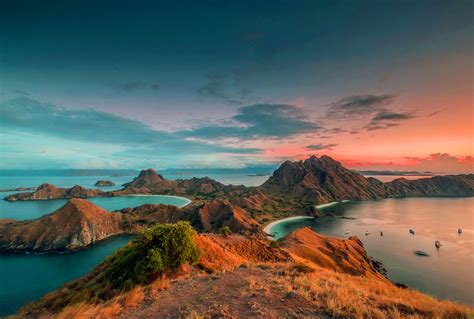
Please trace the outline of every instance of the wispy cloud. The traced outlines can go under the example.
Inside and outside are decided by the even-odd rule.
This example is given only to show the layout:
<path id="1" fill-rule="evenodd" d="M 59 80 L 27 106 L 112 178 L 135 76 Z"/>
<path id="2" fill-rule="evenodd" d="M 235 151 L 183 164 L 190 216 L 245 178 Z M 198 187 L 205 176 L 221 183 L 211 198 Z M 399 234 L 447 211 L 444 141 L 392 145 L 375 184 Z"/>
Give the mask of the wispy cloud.
<path id="1" fill-rule="evenodd" d="M 435 153 L 425 157 L 406 157 L 404 158 L 412 162 L 415 168 L 421 171 L 438 172 L 463 173 L 469 172 L 474 173 L 474 159 L 472 156 L 458 157 L 445 153 Z"/>
<path id="2" fill-rule="evenodd" d="M 306 146 L 305 148 L 311 150 L 315 151 L 326 150 L 332 150 L 333 148 L 334 147 L 338 145 L 336 144 L 324 144 L 320 143 L 318 144 L 311 144 Z"/>
<path id="3" fill-rule="evenodd" d="M 141 122 L 128 119 L 108 113 L 90 109 L 72 109 L 41 102 L 27 97 L 18 97 L 0 103 L 0 124 L 5 130 L 39 134 L 62 139 L 65 147 L 67 148 L 67 141 L 75 141 L 108 145 L 118 145 L 125 149 L 121 153 L 117 153 L 119 158 L 142 156 L 160 158 L 167 157 L 171 154 L 177 158 L 183 158 L 187 156 L 205 156 L 221 154 L 256 154 L 260 152 L 259 148 L 236 147 L 190 140 L 175 133 L 156 130 Z M 42 143 L 42 138 L 38 136 L 38 143 Z"/>
<path id="4" fill-rule="evenodd" d="M 308 116 L 299 108 L 295 106 L 283 104 L 258 104 L 254 105 L 240 107 L 237 114 L 227 120 L 225 125 L 207 125 L 194 128 L 180 133 L 186 136 L 200 138 L 227 138 L 231 137 L 245 140 L 263 138 L 285 138 L 301 134 L 310 133 L 315 133 L 323 128 L 318 123 L 308 120 Z"/>
<path id="5" fill-rule="evenodd" d="M 382 95 L 356 95 L 347 97 L 340 100 L 334 103 L 328 105 L 329 108 L 326 115 L 329 118 L 344 118 L 357 117 L 369 115 L 382 110 L 386 106 L 393 102 L 395 96 L 388 94 Z"/>
<path id="6" fill-rule="evenodd" d="M 407 113 L 399 113 L 388 111 L 381 111 L 374 116 L 371 121 L 366 127 L 367 130 L 375 130 L 384 129 L 400 125 L 399 122 L 409 120 L 415 118 L 415 116 L 411 114 Z"/>

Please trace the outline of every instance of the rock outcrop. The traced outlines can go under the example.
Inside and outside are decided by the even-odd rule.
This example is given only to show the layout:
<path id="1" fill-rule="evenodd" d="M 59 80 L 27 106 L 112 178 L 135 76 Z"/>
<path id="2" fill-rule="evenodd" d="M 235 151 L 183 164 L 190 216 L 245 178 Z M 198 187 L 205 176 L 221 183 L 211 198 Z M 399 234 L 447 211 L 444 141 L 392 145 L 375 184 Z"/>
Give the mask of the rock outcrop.
<path id="1" fill-rule="evenodd" d="M 364 200 L 378 198 L 386 196 L 386 190 L 383 182 L 372 178 L 366 178 L 357 172 L 344 168 L 340 162 L 338 162 L 327 156 L 323 156 L 319 158 L 312 156 L 304 161 L 293 162 L 287 161 L 283 163 L 263 185 L 259 187 L 262 191 L 271 194 L 300 199 L 316 204 L 321 204 L 349 199 L 354 200 Z"/>
<path id="2" fill-rule="evenodd" d="M 327 156 L 318 157 L 312 156 L 304 161 L 292 162 L 288 161 L 282 164 L 274 173 L 259 189 L 268 194 L 296 199 L 301 199 L 316 204 L 322 204 L 335 201 L 348 200 L 363 200 L 393 197 L 447 196 L 458 197 L 474 196 L 474 174 L 438 176 L 414 180 L 400 178 L 388 183 L 384 183 L 374 178 L 367 178 L 356 172 L 343 167 L 340 163 Z"/>
<path id="3" fill-rule="evenodd" d="M 76 185 L 70 188 L 63 188 L 57 187 L 53 185 L 45 183 L 37 187 L 37 189 L 33 192 L 26 192 L 14 194 L 3 198 L 8 201 L 27 200 L 59 199 L 70 198 L 87 198 L 91 197 L 104 196 L 104 192 L 100 190 L 93 190 L 84 188 L 78 185 Z"/>
<path id="4" fill-rule="evenodd" d="M 339 272 L 346 273 L 353 275 L 374 276 L 381 278 L 383 277 L 373 265 L 372 261 L 365 250 L 361 241 L 356 237 L 351 237 L 347 240 L 339 239 L 322 235 L 315 232 L 308 227 L 304 227 L 297 230 L 280 240 L 281 247 L 290 253 L 293 257 L 303 259 L 311 262 L 321 267 Z"/>
<path id="5" fill-rule="evenodd" d="M 83 248 L 114 235 L 120 234 L 124 232 L 123 220 L 122 214 L 111 213 L 85 200 L 74 198 L 69 201 L 62 207 L 52 213 L 35 220 L 27 221 L 13 221 L 5 223 L 0 223 L 0 252 L 62 252 L 71 251 Z"/>
<path id="6" fill-rule="evenodd" d="M 100 187 L 108 187 L 115 186 L 115 183 L 111 182 L 113 181 L 105 180 L 98 180 L 95 184 L 95 186 Z"/>
<path id="7" fill-rule="evenodd" d="M 137 177 L 130 182 L 126 183 L 122 185 L 126 188 L 134 188 L 138 189 L 143 188 L 148 188 L 150 189 L 163 187 L 168 181 L 166 180 L 153 169 L 149 168 L 151 169 L 142 170 Z"/>
<path id="8" fill-rule="evenodd" d="M 246 232 L 257 233 L 261 232 L 261 226 L 252 218 L 248 212 L 241 208 L 233 205 L 227 201 L 219 200 L 215 200 L 195 207 L 185 215 L 189 218 L 187 218 L 196 229 L 206 232 L 220 231 L 219 230 L 224 227 L 229 227 L 234 232 Z"/>

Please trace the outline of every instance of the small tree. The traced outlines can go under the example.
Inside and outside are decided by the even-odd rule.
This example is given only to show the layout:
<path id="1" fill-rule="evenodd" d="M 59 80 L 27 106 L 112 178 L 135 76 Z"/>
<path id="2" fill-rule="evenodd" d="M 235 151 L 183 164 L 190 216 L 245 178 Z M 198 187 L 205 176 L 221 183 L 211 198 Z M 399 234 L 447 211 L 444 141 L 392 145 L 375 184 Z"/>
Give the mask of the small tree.
<path id="1" fill-rule="evenodd" d="M 123 248 L 110 257 L 110 264 L 105 273 L 105 277 L 115 288 L 127 290 L 136 285 L 147 283 L 154 279 L 166 269 L 175 269 L 185 263 L 195 263 L 200 256 L 200 252 L 194 240 L 196 232 L 192 227 L 189 222 L 179 222 L 175 224 L 160 224 L 140 232 L 134 240 Z"/>
<path id="2" fill-rule="evenodd" d="M 221 233 L 224 237 L 228 238 L 227 237 L 232 234 L 232 230 L 227 226 L 226 226 L 221 229 Z"/>

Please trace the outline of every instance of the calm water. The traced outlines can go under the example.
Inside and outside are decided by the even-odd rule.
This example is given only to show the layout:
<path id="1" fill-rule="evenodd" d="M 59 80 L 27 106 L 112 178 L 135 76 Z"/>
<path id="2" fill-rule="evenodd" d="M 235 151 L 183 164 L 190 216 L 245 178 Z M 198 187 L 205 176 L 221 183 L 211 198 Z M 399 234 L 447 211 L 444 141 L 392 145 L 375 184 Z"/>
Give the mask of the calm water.
<path id="1" fill-rule="evenodd" d="M 10 202 L 0 199 L 0 219 L 13 219 L 20 220 L 35 219 L 52 212 L 64 205 L 67 201 L 67 199 L 57 199 L 53 200 L 22 201 Z M 94 198 L 89 198 L 88 200 L 105 209 L 111 211 L 129 207 L 136 207 L 145 204 L 166 204 L 178 206 L 183 206 L 189 203 L 189 200 L 179 197 L 155 195 L 149 196 L 129 196 Z"/>
<path id="2" fill-rule="evenodd" d="M 28 302 L 38 299 L 46 293 L 60 287 L 66 282 L 77 278 L 86 274 L 113 252 L 127 243 L 131 237 L 125 236 L 123 237 L 115 237 L 94 246 L 86 250 L 72 253 L 64 254 L 25 255 L 21 254 L 7 255 L 0 255 L 0 316 L 14 313 L 23 305 Z"/>
<path id="3" fill-rule="evenodd" d="M 59 187 L 71 187 L 75 185 L 79 185 L 88 188 L 107 190 L 113 190 L 122 188 L 121 185 L 132 180 L 136 176 L 122 176 L 118 177 L 100 176 L 0 176 L 0 189 L 6 189 L 22 187 L 35 187 L 46 182 Z M 211 174 L 177 175 L 170 175 L 164 174 L 163 176 L 167 179 L 171 180 L 180 179 L 186 179 L 194 177 L 205 177 L 207 176 L 220 182 L 226 184 L 253 186 L 257 186 L 261 184 L 269 178 L 269 176 L 249 176 L 245 174 Z M 109 180 L 115 183 L 117 186 L 107 187 L 97 187 L 93 185 L 99 180 Z"/>
<path id="4" fill-rule="evenodd" d="M 324 208 L 324 212 L 357 219 L 343 219 L 336 217 L 324 217 L 317 219 L 295 220 L 276 225 L 272 230 L 278 239 L 300 227 L 309 226 L 319 233 L 344 238 L 355 235 L 361 239 L 369 255 L 383 262 L 390 278 L 394 281 L 399 282 L 441 298 L 455 300 L 474 306 L 474 198 L 413 198 L 411 199 L 390 199 L 374 201 L 342 203 Z M 414 254 L 413 250 L 421 250 L 429 253 L 431 257 L 421 257 Z M 438 251 L 435 247 L 434 242 L 437 238 L 444 244 Z M 409 235 L 409 228 L 415 229 L 415 235 Z M 457 233 L 458 227 L 463 229 L 462 235 Z M 371 232 L 368 236 L 364 235 L 367 231 Z M 383 237 L 379 234 L 383 230 Z M 346 235 L 346 230 L 351 233 Z"/>
<path id="5" fill-rule="evenodd" d="M 41 255 L 31 254 L 0 254 L 0 316 L 13 313 L 25 303 L 38 299 L 46 293 L 59 287 L 66 282 L 77 278 L 87 273 L 108 256 L 129 241 L 130 236 L 123 236 L 109 239 L 83 251 L 65 254 L 45 254 Z M 0 218 L 8 218 L 20 220 L 37 218 L 53 211 L 62 206 L 68 200 L 49 200 L 8 202 L 0 199 Z M 185 205 L 190 202 L 183 197 L 157 196 L 133 196 L 98 198 L 88 199 L 96 204 L 108 210 L 114 210 L 146 204 L 169 204 L 179 206 Z M 16 187 L 38 185 L 46 181 L 62 187 L 68 187 L 78 184 L 85 187 L 92 187 L 98 177 L 57 177 L 53 178 L 37 177 L 28 178 L 17 177 L 13 178 L 2 178 L 2 187 Z M 121 178 L 123 182 L 130 181 L 131 177 Z M 2 192 L 0 196 L 4 197 L 12 193 Z M 23 181 L 16 184 L 12 184 L 12 180 L 16 182 Z"/>

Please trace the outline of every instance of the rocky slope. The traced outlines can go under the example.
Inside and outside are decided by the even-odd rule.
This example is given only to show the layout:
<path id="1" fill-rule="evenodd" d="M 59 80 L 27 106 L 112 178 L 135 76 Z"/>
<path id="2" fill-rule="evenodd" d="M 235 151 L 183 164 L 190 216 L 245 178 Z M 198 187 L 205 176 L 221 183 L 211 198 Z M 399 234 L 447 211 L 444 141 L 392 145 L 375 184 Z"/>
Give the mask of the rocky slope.
<path id="1" fill-rule="evenodd" d="M 265 239 L 252 236 L 232 235 L 227 238 L 211 234 L 201 234 L 194 239 L 202 253 L 196 265 L 183 265 L 178 270 L 166 272 L 149 283 L 118 294 L 110 292 L 103 284 L 103 275 L 109 267 L 110 259 L 101 264 L 86 276 L 68 284 L 20 310 L 18 316 L 72 318 L 238 318 L 404 318 L 468 318 L 472 313 L 472 309 L 455 303 L 437 300 L 414 290 L 399 288 L 381 275 L 372 267 L 365 251 L 357 238 L 342 240 L 321 236 L 308 229 L 301 229 L 289 236 L 279 248 Z"/>
<path id="2" fill-rule="evenodd" d="M 59 199 L 62 198 L 83 198 L 103 196 L 106 194 L 100 190 L 93 190 L 84 188 L 78 185 L 74 186 L 70 188 L 60 188 L 50 184 L 45 183 L 37 187 L 34 192 L 25 192 L 11 195 L 3 198 L 8 201 L 27 200 Z"/>
<path id="3" fill-rule="evenodd" d="M 474 174 L 441 176 L 412 180 L 401 178 L 388 183 L 384 183 L 374 178 L 367 178 L 356 172 L 343 167 L 341 163 L 327 156 L 318 157 L 312 156 L 304 161 L 292 162 L 288 161 L 282 164 L 274 173 L 272 177 L 259 187 L 264 193 L 296 199 L 303 199 L 315 204 L 322 204 L 334 201 L 349 200 L 362 200 L 392 197 L 448 196 L 459 197 L 474 196 Z"/>
<path id="4" fill-rule="evenodd" d="M 123 232 L 124 231 L 122 214 L 117 214 L 108 212 L 83 199 L 72 199 L 58 210 L 50 214 L 35 220 L 27 221 L 13 221 L 4 223 L 0 223 L 0 252 L 18 252 L 22 251 L 35 252 L 62 252 L 80 249 L 91 245 L 98 241 Z"/>
<path id="5" fill-rule="evenodd" d="M 408 180 L 404 178 L 400 178 L 385 184 L 390 195 L 398 197 L 415 197 L 436 196 L 459 197 L 467 197 L 474 196 L 474 174 L 464 174 L 460 175 L 455 175 L 435 176 L 431 178 L 426 178 L 415 180 Z"/>
<path id="6" fill-rule="evenodd" d="M 386 196 L 386 189 L 383 182 L 372 178 L 366 178 L 357 172 L 344 168 L 340 162 L 338 162 L 327 156 L 323 156 L 319 158 L 312 156 L 304 161 L 293 162 L 287 161 L 283 163 L 263 185 L 259 187 L 262 191 L 271 194 L 294 198 L 303 199 L 315 204 L 321 204 L 349 199 L 354 200 L 364 200 L 378 198 Z"/>
<path id="7" fill-rule="evenodd" d="M 235 206 L 226 201 L 220 200 L 213 200 L 215 201 L 205 203 L 196 207 L 186 215 L 193 216 L 188 219 L 196 229 L 206 232 L 218 231 L 224 227 L 229 227 L 234 232 L 244 232 L 246 231 L 254 233 L 261 232 L 261 226 L 252 218 L 248 212 L 241 208 Z"/>
<path id="8" fill-rule="evenodd" d="M 83 248 L 114 235 L 133 233 L 158 223 L 175 223 L 179 221 L 189 221 L 195 229 L 201 232 L 220 232 L 221 228 L 227 226 L 235 233 L 242 233 L 263 235 L 260 225 L 253 219 L 247 211 L 222 200 L 215 200 L 183 209 L 170 205 L 143 205 L 132 209 L 128 208 L 113 213 L 106 211 L 84 199 L 73 198 L 61 208 L 54 212 L 35 220 L 28 221 L 0 220 L 0 252 L 30 252 L 37 253 L 60 252 L 68 252 Z"/>
<path id="9" fill-rule="evenodd" d="M 375 268 L 371 259 L 365 250 L 361 241 L 356 237 L 351 237 L 346 240 L 338 239 L 318 234 L 309 228 L 300 228 L 281 240 L 281 247 L 290 253 L 296 259 L 300 258 L 318 266 L 338 272 L 348 273 L 352 275 L 375 276 L 383 280 L 383 277 Z"/>

